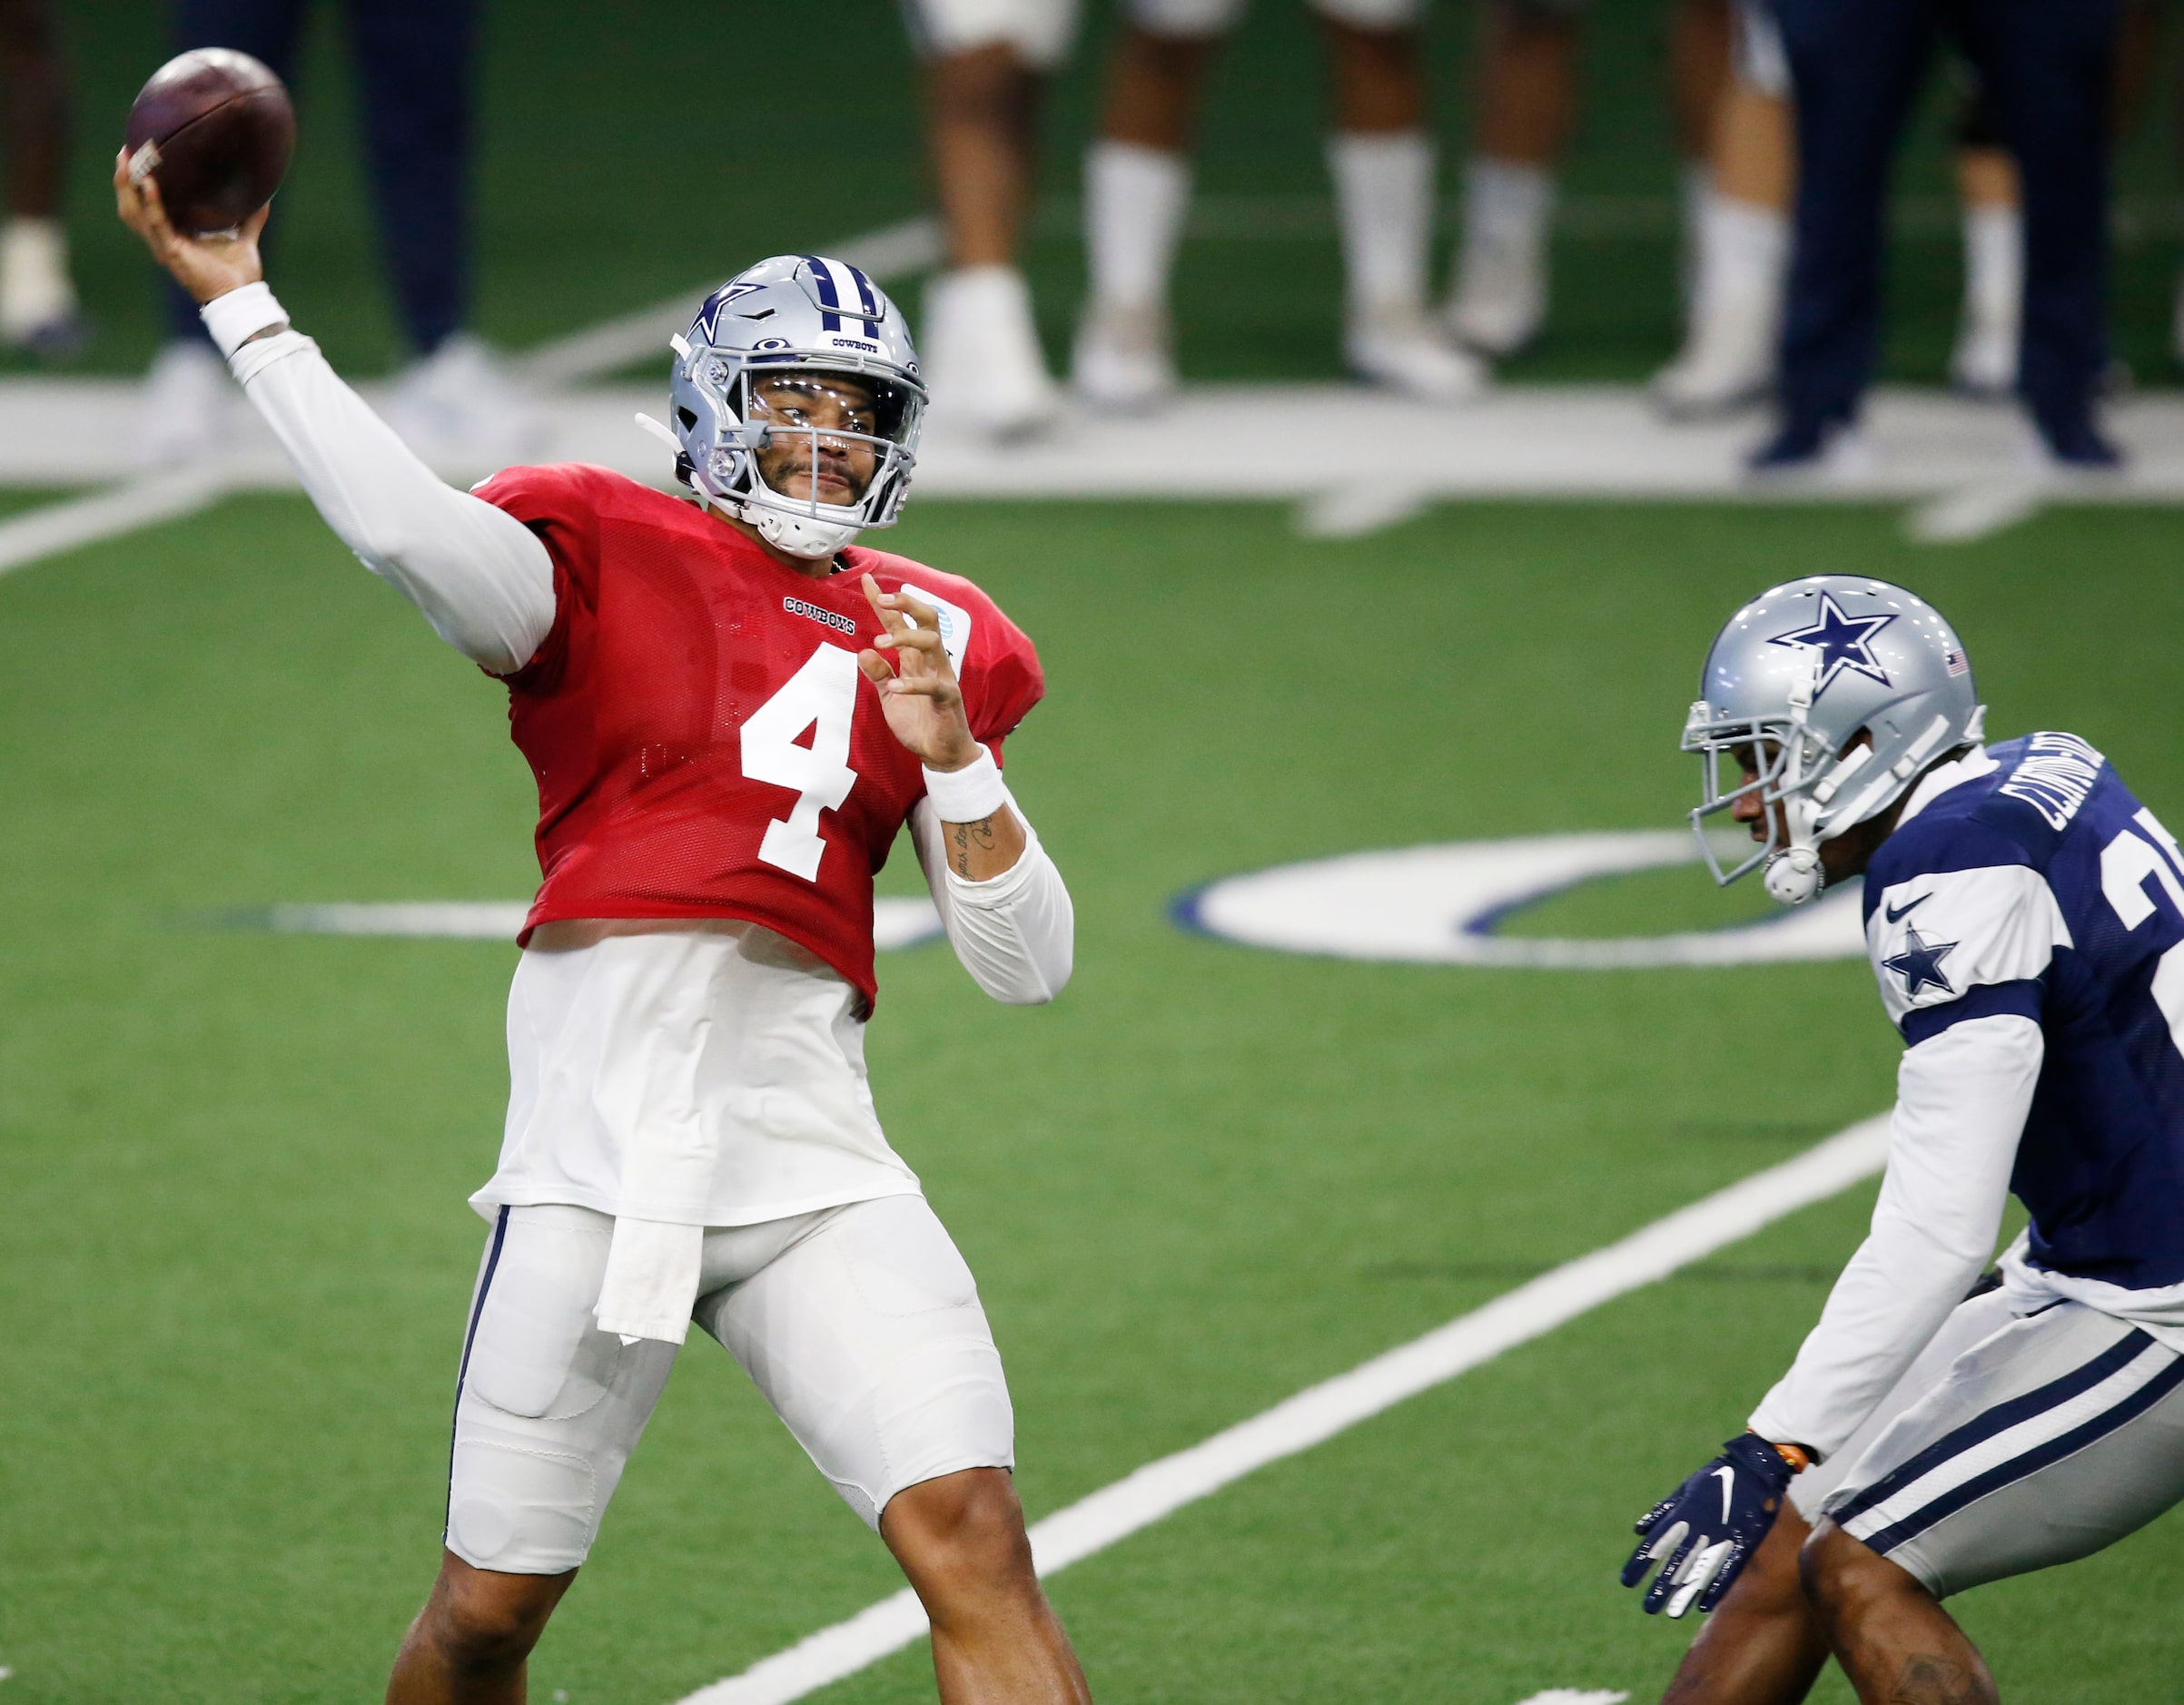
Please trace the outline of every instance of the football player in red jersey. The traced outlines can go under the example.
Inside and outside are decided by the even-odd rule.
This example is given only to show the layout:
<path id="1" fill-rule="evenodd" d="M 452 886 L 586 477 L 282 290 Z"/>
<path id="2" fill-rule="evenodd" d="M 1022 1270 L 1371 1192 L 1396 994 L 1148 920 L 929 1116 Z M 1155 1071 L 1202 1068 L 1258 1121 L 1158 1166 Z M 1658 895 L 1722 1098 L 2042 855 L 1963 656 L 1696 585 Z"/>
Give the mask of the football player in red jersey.
<path id="1" fill-rule="evenodd" d="M 203 309 L 208 328 L 330 526 L 450 642 L 508 685 L 513 737 L 538 775 L 542 883 L 526 925 L 508 1013 L 512 1091 L 499 1169 L 471 1200 L 490 1223 L 459 1374 L 447 1530 L 439 1580 L 402 1644 L 387 1695 L 394 1702 L 520 1700 L 527 1657 L 579 1566 L 693 1319 L 734 1355 L 845 1502 L 882 1535 L 927 1610 L 942 1699 L 1043 1705 L 1090 1698 L 1077 1660 L 1039 1587 L 1012 1481 L 1013 1415 L 972 1275 L 876 1121 L 861 1040 L 873 1000 L 872 878 L 906 821 L 955 952 L 986 992 L 1013 1004 L 1051 1000 L 1071 973 L 1072 918 L 1067 889 L 1000 777 L 997 750 L 1044 685 L 1030 641 L 971 583 L 852 543 L 862 528 L 893 522 L 913 467 L 924 392 L 896 309 L 856 269 L 818 257 L 776 257 L 721 287 L 677 348 L 668 436 L 694 503 L 594 467 L 511 468 L 468 494 L 441 484 L 335 375 L 262 283 L 254 222 L 229 239 L 184 240 L 117 167 L 120 214 Z"/>

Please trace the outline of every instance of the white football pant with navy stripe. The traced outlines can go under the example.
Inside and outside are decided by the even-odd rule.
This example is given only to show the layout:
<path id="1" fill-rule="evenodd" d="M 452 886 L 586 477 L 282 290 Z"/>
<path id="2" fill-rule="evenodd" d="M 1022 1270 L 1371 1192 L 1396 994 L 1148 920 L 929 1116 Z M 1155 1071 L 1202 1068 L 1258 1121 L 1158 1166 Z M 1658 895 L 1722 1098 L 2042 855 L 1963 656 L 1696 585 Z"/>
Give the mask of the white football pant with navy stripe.
<path id="1" fill-rule="evenodd" d="M 1938 1596 L 2089 1555 L 2124 1537 L 2184 1499 L 2184 1358 L 2129 1322 L 2068 1301 L 2001 1326 L 1956 1356 L 1940 1380 L 1882 1428 L 1822 1507 L 1848 1533 L 1900 1565 Z M 1970 1321 L 1984 1320 L 1998 1299 L 1982 1296 L 1956 1311 Z"/>

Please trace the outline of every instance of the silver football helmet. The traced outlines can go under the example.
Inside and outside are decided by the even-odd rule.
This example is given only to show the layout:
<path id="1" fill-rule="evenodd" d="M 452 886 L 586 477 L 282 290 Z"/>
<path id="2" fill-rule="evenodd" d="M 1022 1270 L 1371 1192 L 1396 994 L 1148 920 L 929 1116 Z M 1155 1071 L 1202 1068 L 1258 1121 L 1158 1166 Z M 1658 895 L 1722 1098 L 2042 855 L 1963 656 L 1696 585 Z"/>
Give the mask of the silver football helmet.
<path id="1" fill-rule="evenodd" d="M 926 398 L 912 340 L 898 307 L 858 267 L 823 256 L 781 255 L 749 267 L 707 297 L 685 337 L 674 338 L 670 428 L 639 416 L 639 423 L 676 445 L 678 474 L 705 500 L 752 526 L 777 547 L 797 557 L 822 558 L 838 552 L 865 529 L 894 524 L 913 468 Z M 866 447 L 874 463 L 870 478 L 854 502 L 820 502 L 818 469 L 853 443 Z M 800 498 L 777 489 L 762 474 L 759 453 L 781 439 L 808 443 L 809 493 Z M 767 380 L 796 379 L 816 399 L 834 394 L 835 424 L 821 424 Z M 843 406 L 869 390 L 872 407 L 854 410 L 860 425 L 842 426 Z"/>
<path id="2" fill-rule="evenodd" d="M 1961 641 L 1937 611 L 1906 590 L 1876 579 L 1830 574 L 1776 586 L 1736 613 L 1715 640 L 1704 667 L 1701 697 L 1690 706 L 1681 746 L 1702 758 L 1701 803 L 1689 815 L 1715 879 L 1722 886 L 1764 864 L 1769 892 L 1785 905 L 1811 900 L 1823 885 L 1817 846 L 1888 808 L 1936 757 L 1981 740 L 1984 715 Z M 1767 839 L 1752 855 L 1725 872 L 1706 833 L 1707 819 L 1755 793 L 1766 810 Z M 1747 753 L 1758 775 L 1748 783 L 1722 786 L 1724 758 L 1739 776 Z"/>

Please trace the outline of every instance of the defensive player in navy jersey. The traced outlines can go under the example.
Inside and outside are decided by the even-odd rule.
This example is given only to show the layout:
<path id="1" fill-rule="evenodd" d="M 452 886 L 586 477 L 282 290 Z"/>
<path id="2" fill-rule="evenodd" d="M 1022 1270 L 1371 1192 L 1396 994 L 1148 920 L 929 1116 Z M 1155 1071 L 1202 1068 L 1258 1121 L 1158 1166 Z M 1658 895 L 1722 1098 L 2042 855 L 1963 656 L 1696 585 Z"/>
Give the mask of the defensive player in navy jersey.
<path id="1" fill-rule="evenodd" d="M 1661 1565 L 1644 1601 L 1647 1611 L 1718 1609 L 1667 1695 L 1681 1705 L 1769 1705 L 1803 1700 L 1832 1651 L 1865 1702 L 1973 1705 L 1999 1697 L 1982 1658 L 1941 1604 L 1950 1593 L 2098 1552 L 2184 1499 L 2184 851 L 2090 744 L 2072 733 L 2039 733 L 1987 748 L 1965 650 L 1936 611 L 1898 586 L 1834 575 L 1777 586 L 1735 614 L 1713 646 L 1683 742 L 1706 766 L 1695 827 L 1724 809 L 1749 827 L 1757 850 L 1719 881 L 1761 867 L 1776 899 L 1795 904 L 1863 872 L 1867 942 L 1884 1007 L 1905 1041 L 1886 1173 L 1868 1237 L 1846 1267 L 1794 1363 L 1724 1451 L 1643 1519 L 1625 1585 Z M 2002 1258 L 1999 1286 L 1981 1285 L 2011 1190 L 2031 1222 Z M 1741 1032 L 1764 1046 L 1764 1021 Z"/>
<path id="2" fill-rule="evenodd" d="M 953 946 L 982 990 L 1013 1005 L 1051 1000 L 1071 975 L 1073 913 L 1061 876 L 1000 775 L 998 749 L 1044 689 L 1031 641 L 973 584 L 855 542 L 894 518 L 914 465 L 924 390 L 896 307 L 858 269 L 818 256 L 776 256 L 716 290 L 676 348 L 666 436 L 687 494 L 673 496 L 596 466 L 513 468 L 466 493 L 445 487 L 340 379 L 262 281 L 255 221 L 231 237 L 184 240 L 117 164 L 119 212 L 200 304 L 210 333 L 334 531 L 508 692 L 511 731 L 538 778 L 540 888 L 524 928 L 507 1020 L 512 1089 L 498 1168 L 471 1201 L 491 1225 L 463 1340 L 440 1576 L 395 1661 L 390 1705 L 521 1700 L 527 1657 L 578 1569 L 693 1323 L 730 1350 L 842 1498 L 887 1543 L 929 1613 L 939 1692 L 950 1705 L 1082 1705 L 1086 1682 L 1038 1583 L 1013 1482 L 1013 1409 L 973 1276 L 879 1124 L 865 1070 L 863 1033 L 874 1002 L 873 878 L 906 823 Z M 975 1085 L 963 1086 L 964 1117 L 991 1116 Z"/>

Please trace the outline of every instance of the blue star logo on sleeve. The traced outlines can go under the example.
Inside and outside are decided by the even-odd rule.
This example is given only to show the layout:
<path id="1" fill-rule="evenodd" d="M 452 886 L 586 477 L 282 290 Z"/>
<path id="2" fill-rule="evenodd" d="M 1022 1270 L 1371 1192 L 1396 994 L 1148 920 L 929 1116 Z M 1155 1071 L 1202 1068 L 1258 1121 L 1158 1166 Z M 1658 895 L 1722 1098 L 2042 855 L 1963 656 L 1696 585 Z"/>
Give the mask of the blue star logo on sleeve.
<path id="1" fill-rule="evenodd" d="M 1951 995 L 1956 992 L 1940 966 L 1959 942 L 1927 942 L 1913 927 L 1907 930 L 1905 950 L 1883 962 L 1883 968 L 1903 977 L 1905 1000 L 1915 1000 L 1923 988 L 1931 986 Z"/>
<path id="2" fill-rule="evenodd" d="M 1770 645 L 1808 647 L 1819 653 L 1821 674 L 1813 696 L 1819 697 L 1844 670 L 1853 670 L 1887 686 L 1892 679 L 1870 646 L 1874 636 L 1898 617 L 1892 613 L 1862 616 L 1847 615 L 1829 593 L 1821 593 L 1819 617 L 1810 626 L 1770 637 Z"/>

